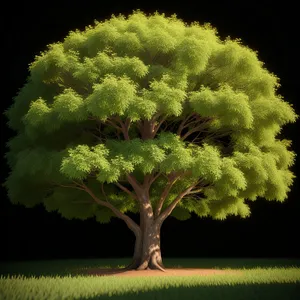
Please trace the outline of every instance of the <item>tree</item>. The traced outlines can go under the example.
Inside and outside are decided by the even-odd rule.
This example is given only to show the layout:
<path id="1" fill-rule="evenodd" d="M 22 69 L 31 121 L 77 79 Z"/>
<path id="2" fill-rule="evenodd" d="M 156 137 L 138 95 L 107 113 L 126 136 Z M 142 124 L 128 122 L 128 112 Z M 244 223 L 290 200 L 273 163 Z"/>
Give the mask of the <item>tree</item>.
<path id="1" fill-rule="evenodd" d="M 280 79 L 264 68 L 256 52 L 243 45 L 240 39 L 233 40 L 229 37 L 222 41 L 209 23 L 202 25 L 196 22 L 187 24 L 174 15 L 170 17 L 157 13 L 148 16 L 138 10 L 127 17 L 120 15 L 88 27 L 83 31 L 73 31 L 61 42 L 49 45 L 47 51 L 41 53 L 29 67 L 30 74 L 26 83 L 14 99 L 14 103 L 5 111 L 9 127 L 18 133 L 8 143 L 9 151 L 5 155 L 11 171 L 4 184 L 11 202 L 31 207 L 43 202 L 47 211 L 58 211 L 63 217 L 85 219 L 95 217 L 98 222 L 107 224 L 113 216 L 122 219 L 136 237 L 133 260 L 127 269 L 164 269 L 160 248 L 160 230 L 165 219 L 170 215 L 180 220 L 189 219 L 192 211 L 200 217 L 210 216 L 214 219 L 224 220 L 229 214 L 245 218 L 250 215 L 250 207 L 245 201 L 255 201 L 258 197 L 283 202 L 286 198 L 295 177 L 289 168 L 294 162 L 296 154 L 288 149 L 292 141 L 276 138 L 282 126 L 298 118 L 292 107 L 277 92 Z M 139 213 L 139 224 L 133 221 L 125 212 Z"/>

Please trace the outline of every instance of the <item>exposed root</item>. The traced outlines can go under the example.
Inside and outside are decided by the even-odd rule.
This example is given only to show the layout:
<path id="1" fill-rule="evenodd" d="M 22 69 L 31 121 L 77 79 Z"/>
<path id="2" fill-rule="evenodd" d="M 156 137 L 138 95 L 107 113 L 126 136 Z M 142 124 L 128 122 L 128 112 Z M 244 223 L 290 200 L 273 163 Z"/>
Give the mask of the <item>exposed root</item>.
<path id="1" fill-rule="evenodd" d="M 165 269 L 165 267 L 162 261 L 161 257 L 158 257 L 157 262 L 158 264 L 161 268 Z"/>
<path id="2" fill-rule="evenodd" d="M 136 269 L 139 270 L 145 270 L 149 268 L 150 270 L 149 265 L 149 264 L 148 260 L 146 260 Z"/>
<path id="3" fill-rule="evenodd" d="M 165 268 L 163 264 L 161 256 L 160 251 L 155 251 L 150 254 L 149 254 L 145 257 L 138 256 L 133 258 L 132 262 L 129 265 L 122 269 L 123 270 L 125 271 L 130 270 L 159 270 L 163 272 L 166 272 Z"/>
<path id="4" fill-rule="evenodd" d="M 137 270 L 159 270 L 163 272 L 167 272 L 166 271 L 163 265 L 158 262 L 158 254 L 155 254 L 150 257 L 152 258 L 145 259 L 143 263 L 139 266 L 138 265 Z"/>
<path id="5" fill-rule="evenodd" d="M 157 260 L 157 255 L 153 256 L 151 259 L 151 264 L 156 268 L 154 269 L 158 269 L 163 272 L 167 272 L 166 271 L 163 267 L 161 267 Z"/>

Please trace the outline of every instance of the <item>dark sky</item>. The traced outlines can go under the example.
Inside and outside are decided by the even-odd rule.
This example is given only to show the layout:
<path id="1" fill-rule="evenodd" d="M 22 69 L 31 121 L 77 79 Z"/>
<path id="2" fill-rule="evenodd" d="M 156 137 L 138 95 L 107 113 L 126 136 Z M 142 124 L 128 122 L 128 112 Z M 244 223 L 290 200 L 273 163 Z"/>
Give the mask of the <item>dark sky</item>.
<path id="1" fill-rule="evenodd" d="M 62 1 L 28 3 L 28 1 L 17 4 L 11 0 L 2 12 L 2 43 L 1 50 L 3 54 L 2 69 L 2 111 L 12 104 L 12 99 L 24 83 L 28 74 L 27 68 L 37 54 L 45 49 L 46 45 L 63 39 L 70 30 L 81 29 L 93 23 L 94 19 L 101 20 L 110 18 L 111 14 L 129 13 L 138 8 L 146 12 L 164 12 L 169 15 L 174 13 L 185 21 L 209 22 L 218 29 L 220 36 L 224 38 L 229 35 L 234 38 L 241 38 L 245 44 L 259 52 L 259 57 L 268 69 L 281 79 L 281 87 L 278 91 L 289 103 L 293 103 L 294 107 L 299 115 L 299 102 L 296 95 L 298 80 L 298 59 L 299 55 L 296 6 L 293 1 L 246 1 L 202 1 L 172 1 L 168 4 L 164 2 L 142 1 L 136 4 L 126 1 L 94 1 Z M 299 257 L 300 247 L 296 245 L 300 227 L 299 214 L 300 209 L 299 192 L 299 180 L 297 177 L 288 198 L 284 204 L 260 200 L 251 204 L 252 216 L 245 220 L 233 216 L 225 221 L 213 221 L 209 219 L 199 219 L 195 215 L 189 220 L 184 222 L 169 218 L 162 227 L 162 256 L 167 257 Z M 92 220 L 83 221 L 75 220 L 69 221 L 61 218 L 59 214 L 46 212 L 42 206 L 29 209 L 21 206 L 10 205 L 5 190 L 1 188 L 0 214 L 1 242 L 4 253 L 0 256 L 0 260 L 105 257 L 130 257 L 133 253 L 134 237 L 123 221 L 114 218 L 110 224 L 102 225 Z M 1 183 L 7 176 L 9 171 L 3 156 L 6 151 L 5 144 L 14 133 L 6 127 L 6 120 L 1 115 Z M 297 138 L 299 123 L 284 126 L 283 135 L 287 138 L 293 140 L 293 150 L 299 153 L 299 142 Z M 298 160 L 292 169 L 297 176 Z"/>

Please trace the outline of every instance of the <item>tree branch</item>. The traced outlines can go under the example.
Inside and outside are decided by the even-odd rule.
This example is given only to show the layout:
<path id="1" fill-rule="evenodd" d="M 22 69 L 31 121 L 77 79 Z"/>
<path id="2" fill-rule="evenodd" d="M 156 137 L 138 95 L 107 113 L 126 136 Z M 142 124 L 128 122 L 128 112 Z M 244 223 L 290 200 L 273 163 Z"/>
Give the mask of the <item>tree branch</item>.
<path id="1" fill-rule="evenodd" d="M 201 133 L 205 132 L 203 131 L 199 131 L 199 132 L 195 138 L 193 139 L 192 143 L 196 143 L 197 140 L 201 140 L 199 139 L 201 138 L 198 139 L 199 135 L 201 135 Z"/>
<path id="2" fill-rule="evenodd" d="M 158 112 L 153 116 L 152 120 L 155 121 L 157 120 L 160 115 L 160 112 Z"/>
<path id="3" fill-rule="evenodd" d="M 195 113 L 193 113 L 191 114 L 181 122 L 178 129 L 177 134 L 178 135 L 180 136 L 182 131 L 186 126 L 184 126 L 186 122 L 187 122 L 189 118 L 195 115 Z"/>
<path id="4" fill-rule="evenodd" d="M 161 175 L 163 174 L 160 172 L 158 172 L 158 174 L 152 177 L 150 181 L 150 185 L 152 185 L 153 182 Z"/>
<path id="5" fill-rule="evenodd" d="M 153 176 L 152 172 L 151 174 L 148 174 L 144 176 L 144 181 L 142 185 L 143 189 L 144 189 L 148 190 L 146 191 L 149 192 L 150 184 L 151 180 Z"/>
<path id="6" fill-rule="evenodd" d="M 207 127 L 209 122 L 214 119 L 212 118 L 207 118 L 206 120 L 197 126 L 187 132 L 182 138 L 182 140 L 184 140 L 190 135 L 194 132 L 198 131 L 199 130 Z"/>
<path id="7" fill-rule="evenodd" d="M 176 128 L 176 123 L 178 123 L 178 120 L 174 119 L 176 120 L 173 121 L 168 124 L 167 123 L 163 130 L 166 131 L 166 130 L 169 126 L 169 131 L 172 131 L 175 126 Z"/>
<path id="8" fill-rule="evenodd" d="M 191 186 L 178 195 L 172 203 L 156 218 L 156 222 L 160 223 L 161 224 L 172 212 L 181 199 L 191 191 L 197 183 L 195 183 L 195 184 Z"/>
<path id="9" fill-rule="evenodd" d="M 195 194 L 200 192 L 204 189 L 197 189 L 199 190 L 194 190 L 188 193 L 189 194 Z"/>
<path id="10" fill-rule="evenodd" d="M 116 216 L 124 221 L 127 225 L 136 235 L 139 234 L 140 234 L 140 227 L 128 216 L 119 211 L 116 207 L 111 204 L 111 203 L 103 201 L 97 198 L 91 190 L 83 183 L 82 182 L 82 186 L 83 186 L 85 191 L 90 195 L 97 204 L 104 206 L 112 210 Z"/>
<path id="11" fill-rule="evenodd" d="M 154 215 L 156 219 L 159 215 L 161 211 L 161 209 L 165 200 L 169 193 L 172 187 L 179 178 L 180 176 L 181 175 L 173 177 L 172 178 L 172 174 L 169 178 L 168 176 L 168 183 L 164 190 L 163 191 L 160 198 L 158 203 L 155 209 L 155 213 Z"/>
<path id="12" fill-rule="evenodd" d="M 105 122 L 109 124 L 115 128 L 122 131 L 122 127 L 121 127 L 117 125 L 113 122 L 112 121 L 107 119 Z"/>
<path id="13" fill-rule="evenodd" d="M 76 184 L 74 185 L 64 185 L 56 183 L 57 182 L 50 181 L 49 183 L 56 186 L 67 188 L 72 188 L 80 190 L 84 190 L 84 188 L 80 187 L 79 186 L 77 183 L 78 182 L 72 181 L 72 182 Z"/>
<path id="14" fill-rule="evenodd" d="M 133 199 L 138 200 L 137 196 L 130 191 L 124 186 L 122 185 L 118 182 L 115 182 L 117 183 L 113 183 L 116 185 L 125 192 L 130 195 Z"/>
<path id="15" fill-rule="evenodd" d="M 208 139 L 212 137 L 216 138 L 214 139 L 226 136 L 233 132 L 230 128 L 229 130 L 217 131 L 211 133 L 207 135 L 204 139 Z"/>
<path id="16" fill-rule="evenodd" d="M 156 135 L 158 130 L 162 124 L 167 118 L 168 117 L 164 117 L 158 124 L 155 128 L 154 131 L 154 137 Z"/>
<path id="17" fill-rule="evenodd" d="M 80 188 L 73 185 L 59 185 L 60 187 L 73 188 L 80 190 L 85 190 L 82 188 Z"/>
<path id="18" fill-rule="evenodd" d="M 130 183 L 134 190 L 137 196 L 140 202 L 141 197 L 144 192 L 144 190 L 142 186 L 136 179 L 132 174 L 126 174 L 127 179 L 129 183 Z"/>
<path id="19" fill-rule="evenodd" d="M 141 234 L 141 230 L 139 226 L 128 216 L 119 211 L 117 208 L 110 203 L 106 201 L 103 201 L 97 198 L 91 190 L 83 183 L 79 183 L 73 180 L 72 182 L 73 182 L 79 187 L 74 186 L 62 185 L 57 185 L 60 186 L 70 188 L 75 188 L 86 191 L 92 198 L 96 203 L 100 205 L 108 208 L 112 211 L 113 211 L 116 216 L 124 221 L 130 229 L 134 232 L 135 236 Z"/>
<path id="20" fill-rule="evenodd" d="M 129 135 L 128 133 L 131 121 L 130 118 L 127 118 L 124 124 L 119 116 L 116 116 L 115 119 L 121 126 L 121 130 L 124 136 L 125 140 L 130 140 Z"/>
<path id="21" fill-rule="evenodd" d="M 104 187 L 104 183 L 101 183 L 101 189 L 107 203 L 108 202 L 109 202 L 107 199 L 106 192 L 105 194 Z"/>

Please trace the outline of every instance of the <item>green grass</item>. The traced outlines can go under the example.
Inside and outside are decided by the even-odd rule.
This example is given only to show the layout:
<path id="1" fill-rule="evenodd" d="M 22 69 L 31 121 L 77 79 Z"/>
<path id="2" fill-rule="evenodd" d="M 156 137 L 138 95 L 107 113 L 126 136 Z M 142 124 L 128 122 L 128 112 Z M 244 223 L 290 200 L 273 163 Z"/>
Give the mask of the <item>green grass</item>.
<path id="1" fill-rule="evenodd" d="M 0 263 L 0 299 L 12 300 L 17 299 L 23 300 L 30 299 L 46 300 L 63 299 L 158 299 L 239 299 L 298 299 L 300 294 L 300 260 L 267 259 L 164 259 L 165 268 L 175 267 L 192 268 L 237 269 L 244 271 L 242 275 L 228 274 L 204 276 L 146 278 L 122 277 L 111 276 L 103 277 L 84 276 L 73 273 L 72 269 L 83 269 L 93 267 L 110 267 L 114 268 L 124 266 L 130 262 L 130 258 L 124 259 L 70 260 L 13 262 Z"/>

